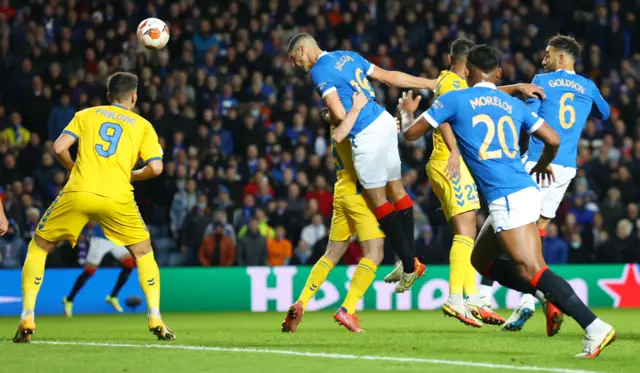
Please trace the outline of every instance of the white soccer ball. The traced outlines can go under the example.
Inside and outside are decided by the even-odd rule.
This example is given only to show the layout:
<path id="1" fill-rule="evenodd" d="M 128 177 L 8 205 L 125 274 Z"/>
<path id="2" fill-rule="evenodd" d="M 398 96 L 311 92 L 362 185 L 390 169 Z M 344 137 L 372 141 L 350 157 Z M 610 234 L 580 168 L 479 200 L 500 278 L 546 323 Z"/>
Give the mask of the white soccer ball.
<path id="1" fill-rule="evenodd" d="M 156 50 L 160 49 L 166 46 L 170 38 L 170 32 L 166 23 L 159 19 L 155 18 L 147 18 L 140 23 L 137 29 L 137 37 L 140 43 L 147 49 Z"/>

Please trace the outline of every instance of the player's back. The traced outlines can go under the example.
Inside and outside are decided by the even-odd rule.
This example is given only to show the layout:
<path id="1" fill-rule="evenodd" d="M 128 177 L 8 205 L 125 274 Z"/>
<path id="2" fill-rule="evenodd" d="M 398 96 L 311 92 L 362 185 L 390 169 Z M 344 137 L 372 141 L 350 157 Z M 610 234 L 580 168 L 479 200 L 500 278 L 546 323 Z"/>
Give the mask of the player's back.
<path id="1" fill-rule="evenodd" d="M 385 109 L 375 101 L 375 92 L 366 77 L 374 70 L 375 66 L 355 52 L 338 50 L 340 51 L 323 52 L 310 71 L 311 80 L 324 99 L 327 94 L 336 91 L 346 112 L 351 109 L 353 102 L 353 93 L 363 91 L 371 101 L 361 110 L 351 132 L 352 136 L 360 132 L 379 117 Z"/>
<path id="2" fill-rule="evenodd" d="M 521 126 L 530 131 L 534 131 L 544 122 L 538 118 L 525 117 L 525 105 L 519 100 L 497 90 L 493 84 L 481 83 L 474 87 L 446 94 L 434 103 L 427 113 L 437 123 L 450 122 L 462 156 L 470 170 L 481 194 L 489 202 L 535 185 L 521 161 L 518 143 Z M 530 112 L 531 117 L 536 115 Z"/>
<path id="3" fill-rule="evenodd" d="M 130 181 L 131 172 L 140 157 L 146 162 L 155 159 L 162 159 L 156 156 L 162 154 L 155 131 L 149 122 L 135 113 L 123 107 L 115 105 L 88 108 L 77 113 L 64 131 L 78 139 L 78 152 L 76 161 L 64 190 L 66 192 L 89 192 L 119 201 L 127 201 L 133 198 L 133 188 Z"/>
<path id="4" fill-rule="evenodd" d="M 352 153 L 349 141 L 344 141 L 337 143 L 333 140 L 331 141 L 332 149 L 332 153 L 336 170 L 336 182 L 334 186 L 334 198 L 350 195 L 354 195 L 358 193 L 358 188 L 359 184 L 352 158 Z M 331 137 L 333 132 L 333 127 L 331 130 Z"/>
<path id="5" fill-rule="evenodd" d="M 610 110 L 608 105 L 604 100 L 595 84 L 589 79 L 565 70 L 559 70 L 551 73 L 537 74 L 531 83 L 541 86 L 544 90 L 547 98 L 543 100 L 533 99 L 527 101 L 529 107 L 547 122 L 560 136 L 561 144 L 557 154 L 552 163 L 567 167 L 576 168 L 577 148 L 581 133 L 590 114 L 595 104 L 598 113 L 605 119 L 609 116 Z M 528 157 L 534 161 L 540 158 L 544 144 L 539 140 L 532 137 L 529 144 Z"/>
<path id="6" fill-rule="evenodd" d="M 434 91 L 436 99 L 451 91 L 468 88 L 466 80 L 450 70 L 443 70 L 438 77 L 435 91 Z M 433 142 L 433 151 L 429 159 L 447 161 L 450 153 L 443 140 L 439 129 L 435 129 L 432 134 Z"/>

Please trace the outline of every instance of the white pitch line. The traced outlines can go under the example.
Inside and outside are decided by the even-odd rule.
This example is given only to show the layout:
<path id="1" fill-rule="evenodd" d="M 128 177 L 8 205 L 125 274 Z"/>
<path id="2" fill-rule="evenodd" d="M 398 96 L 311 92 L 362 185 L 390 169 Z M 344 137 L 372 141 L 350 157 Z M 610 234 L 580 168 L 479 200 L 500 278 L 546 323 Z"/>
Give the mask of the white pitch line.
<path id="1" fill-rule="evenodd" d="M 296 356 L 317 358 L 357 360 L 380 361 L 446 365 L 470 367 L 537 372 L 562 373 L 606 373 L 601 372 L 573 369 L 553 368 L 530 366 L 498 364 L 464 361 L 402 357 L 361 355 L 325 353 L 304 352 L 289 350 L 284 350 L 249 348 L 236 348 L 205 346 L 170 344 L 136 344 L 114 343 L 88 342 L 60 341 L 35 341 L 31 343 L 45 345 L 101 347 L 124 348 L 136 348 L 159 349 L 202 351 L 263 354 Z"/>

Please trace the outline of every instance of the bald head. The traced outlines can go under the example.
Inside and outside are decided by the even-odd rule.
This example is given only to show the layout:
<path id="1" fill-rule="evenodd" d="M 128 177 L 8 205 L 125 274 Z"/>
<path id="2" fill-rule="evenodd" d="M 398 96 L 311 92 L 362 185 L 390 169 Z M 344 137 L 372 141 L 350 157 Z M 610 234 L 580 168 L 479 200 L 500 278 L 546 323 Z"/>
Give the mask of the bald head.
<path id="1" fill-rule="evenodd" d="M 294 36 L 290 41 L 288 47 L 288 53 L 290 53 L 302 45 L 308 48 L 313 46 L 318 47 L 317 43 L 314 38 L 310 35 L 305 33 L 299 33 Z"/>
<path id="2" fill-rule="evenodd" d="M 314 65 L 322 52 L 314 38 L 311 35 L 303 33 L 299 33 L 290 40 L 288 47 L 288 55 L 296 68 L 301 69 L 308 73 Z"/>

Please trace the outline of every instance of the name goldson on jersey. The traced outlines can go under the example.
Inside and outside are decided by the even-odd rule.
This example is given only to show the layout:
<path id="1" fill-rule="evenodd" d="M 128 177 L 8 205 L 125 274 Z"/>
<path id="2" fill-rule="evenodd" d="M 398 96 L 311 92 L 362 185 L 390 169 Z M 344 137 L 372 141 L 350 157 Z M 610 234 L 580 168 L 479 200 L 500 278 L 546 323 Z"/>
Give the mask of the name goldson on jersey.
<path id="1" fill-rule="evenodd" d="M 491 96 L 480 96 L 468 101 L 474 110 L 479 107 L 489 106 L 493 106 L 498 107 L 506 111 L 510 114 L 512 114 L 512 106 L 507 102 L 502 101 L 499 97 Z"/>
<path id="2" fill-rule="evenodd" d="M 569 79 L 556 79 L 554 80 L 550 80 L 547 84 L 551 87 L 564 87 L 571 88 L 581 93 L 582 94 L 584 94 L 585 90 L 583 86 L 577 82 Z"/>

